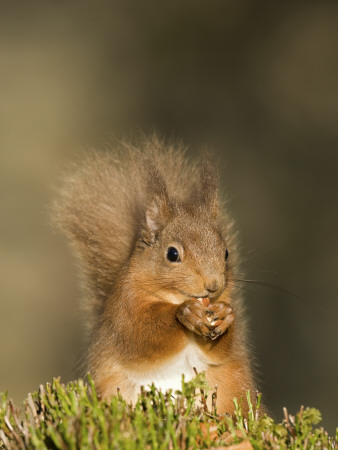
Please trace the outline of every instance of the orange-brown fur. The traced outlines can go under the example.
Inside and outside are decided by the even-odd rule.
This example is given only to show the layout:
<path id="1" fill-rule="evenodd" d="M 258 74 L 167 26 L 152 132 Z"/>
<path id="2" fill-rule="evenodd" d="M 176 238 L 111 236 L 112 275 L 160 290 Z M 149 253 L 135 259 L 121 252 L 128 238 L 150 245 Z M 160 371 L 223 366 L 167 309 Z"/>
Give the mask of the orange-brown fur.
<path id="1" fill-rule="evenodd" d="M 88 358 L 88 365 L 99 393 L 105 397 L 116 393 L 118 388 L 127 400 L 135 401 L 137 380 L 161 375 L 161 368 L 172 361 L 185 366 L 196 351 L 211 386 L 218 385 L 218 407 L 221 412 L 233 412 L 233 397 L 245 397 L 245 390 L 254 388 L 245 339 L 245 326 L 241 310 L 240 300 L 233 287 L 237 259 L 231 221 L 218 200 L 218 173 L 208 161 L 200 162 L 189 161 L 182 149 L 165 145 L 155 138 L 140 143 L 140 148 L 124 145 L 119 149 L 104 153 L 93 153 L 66 181 L 56 208 L 56 219 L 70 239 L 81 262 L 87 294 L 87 303 L 92 322 L 91 340 Z M 168 261 L 168 247 L 174 247 L 179 253 L 180 261 Z M 208 296 L 210 304 L 206 306 L 196 299 Z M 225 262 L 225 250 L 230 254 Z M 211 326 L 208 316 L 215 320 Z"/>

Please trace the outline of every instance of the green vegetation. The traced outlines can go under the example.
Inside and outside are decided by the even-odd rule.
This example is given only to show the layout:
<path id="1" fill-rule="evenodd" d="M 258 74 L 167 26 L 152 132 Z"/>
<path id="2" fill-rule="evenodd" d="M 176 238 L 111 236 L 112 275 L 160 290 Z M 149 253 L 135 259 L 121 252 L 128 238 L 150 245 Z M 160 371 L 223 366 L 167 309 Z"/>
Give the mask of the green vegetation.
<path id="1" fill-rule="evenodd" d="M 260 394 L 257 396 L 255 404 L 251 403 L 249 395 L 246 400 L 249 405 L 249 418 L 243 418 L 240 404 L 235 400 L 236 410 L 235 417 L 221 416 L 217 415 L 216 392 L 210 393 L 203 374 L 199 374 L 193 381 L 188 383 L 182 382 L 182 390 L 173 398 L 170 392 L 164 394 L 152 386 L 150 391 L 142 391 L 136 406 L 129 406 L 119 395 L 107 401 L 98 400 L 92 380 L 88 376 L 88 384 L 81 380 L 64 385 L 57 379 L 45 386 L 40 386 L 39 392 L 28 395 L 22 410 L 18 410 L 8 398 L 7 394 L 0 394 L 0 448 L 14 449 L 131 449 L 178 449 L 215 448 L 228 445 L 233 449 L 259 449 L 264 448 L 281 449 L 285 448 L 298 449 L 337 448 L 338 428 L 336 439 L 330 438 L 323 429 L 314 427 L 322 420 L 319 411 L 312 408 L 302 409 L 293 417 L 284 410 L 285 418 L 282 423 L 276 423 L 266 415 L 259 417 Z M 209 394 L 214 400 L 211 410 L 206 408 L 206 399 Z"/>

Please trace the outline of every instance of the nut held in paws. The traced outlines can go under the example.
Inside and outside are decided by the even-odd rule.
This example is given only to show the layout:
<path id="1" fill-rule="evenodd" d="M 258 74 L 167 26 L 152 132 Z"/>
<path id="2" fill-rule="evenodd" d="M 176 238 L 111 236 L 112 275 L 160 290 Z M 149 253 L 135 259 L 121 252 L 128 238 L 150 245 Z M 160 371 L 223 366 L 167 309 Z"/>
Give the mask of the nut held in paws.
<path id="1" fill-rule="evenodd" d="M 208 305 L 209 307 L 210 301 L 208 297 L 199 297 L 201 298 L 197 298 L 197 301 L 201 302 L 203 305 L 207 307 Z"/>

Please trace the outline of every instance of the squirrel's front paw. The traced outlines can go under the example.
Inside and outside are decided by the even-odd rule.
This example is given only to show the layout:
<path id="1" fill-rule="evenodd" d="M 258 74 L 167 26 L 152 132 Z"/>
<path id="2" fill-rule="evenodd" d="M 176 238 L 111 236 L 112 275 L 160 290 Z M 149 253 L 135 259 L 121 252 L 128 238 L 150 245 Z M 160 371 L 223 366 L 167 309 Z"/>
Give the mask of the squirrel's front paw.
<path id="1" fill-rule="evenodd" d="M 217 338 L 225 332 L 230 326 L 234 321 L 234 314 L 232 306 L 230 304 L 223 302 L 218 302 L 207 307 L 209 316 L 208 315 L 208 320 L 213 327 L 208 336 L 213 340 Z"/>
<path id="2" fill-rule="evenodd" d="M 179 306 L 176 315 L 177 319 L 189 330 L 203 336 L 208 337 L 213 340 L 215 339 L 225 332 L 227 328 L 231 325 L 234 320 L 234 317 L 232 308 L 229 304 L 222 302 L 207 306 L 197 299 L 192 299 L 185 302 Z"/>

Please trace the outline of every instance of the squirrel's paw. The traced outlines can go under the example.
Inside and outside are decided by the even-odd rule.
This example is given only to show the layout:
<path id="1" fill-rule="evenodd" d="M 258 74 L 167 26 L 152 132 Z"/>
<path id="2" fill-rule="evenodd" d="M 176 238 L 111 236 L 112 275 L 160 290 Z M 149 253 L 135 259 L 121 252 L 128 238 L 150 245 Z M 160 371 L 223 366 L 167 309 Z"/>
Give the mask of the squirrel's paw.
<path id="1" fill-rule="evenodd" d="M 209 338 L 213 340 L 225 332 L 227 328 L 231 325 L 234 320 L 234 317 L 232 308 L 229 304 L 222 302 L 216 303 L 212 305 L 206 306 L 201 302 L 191 298 L 179 306 L 176 315 L 177 318 L 186 328 L 195 333 Z"/>
<path id="2" fill-rule="evenodd" d="M 234 321 L 234 314 L 232 306 L 230 304 L 223 302 L 220 302 L 213 304 L 208 307 L 208 320 L 213 327 L 208 336 L 213 340 L 217 338 L 225 332 Z"/>

